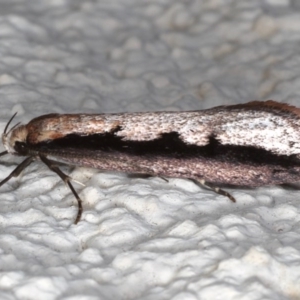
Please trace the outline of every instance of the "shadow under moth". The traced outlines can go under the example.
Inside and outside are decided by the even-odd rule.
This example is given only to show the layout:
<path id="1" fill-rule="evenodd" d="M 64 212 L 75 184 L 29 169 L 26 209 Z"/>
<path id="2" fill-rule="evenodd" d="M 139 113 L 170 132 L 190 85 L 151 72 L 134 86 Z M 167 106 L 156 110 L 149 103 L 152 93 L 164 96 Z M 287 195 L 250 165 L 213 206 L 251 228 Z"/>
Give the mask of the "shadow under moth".
<path id="1" fill-rule="evenodd" d="M 244 104 L 216 107 L 209 109 L 197 111 L 171 112 L 118 113 L 110 114 L 48 114 L 35 118 L 25 125 L 16 125 L 8 129 L 14 115 L 7 124 L 2 135 L 2 139 L 5 149 L 0 155 L 10 154 L 27 157 L 12 173 L 0 182 L 0 186 L 17 175 L 35 160 L 41 160 L 69 186 L 78 203 L 78 211 L 75 224 L 82 218 L 82 201 L 70 182 L 71 178 L 60 170 L 57 163 L 63 163 L 76 166 L 90 167 L 105 170 L 144 174 L 155 176 L 188 178 L 222 195 L 226 196 L 234 202 L 235 200 L 230 194 L 217 187 L 221 184 L 250 187 L 300 182 L 300 109 L 289 105 L 269 100 L 265 102 L 255 101 Z"/>

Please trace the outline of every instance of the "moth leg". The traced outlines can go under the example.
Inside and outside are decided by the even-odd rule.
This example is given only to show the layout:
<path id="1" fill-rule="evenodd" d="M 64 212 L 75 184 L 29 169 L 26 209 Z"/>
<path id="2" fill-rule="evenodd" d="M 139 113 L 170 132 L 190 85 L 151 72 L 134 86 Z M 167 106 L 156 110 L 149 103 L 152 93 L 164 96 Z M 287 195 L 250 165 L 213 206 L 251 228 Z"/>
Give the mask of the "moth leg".
<path id="1" fill-rule="evenodd" d="M 216 193 L 227 197 L 233 202 L 236 202 L 236 200 L 231 194 L 226 191 L 212 185 L 206 182 L 204 181 L 206 180 L 202 180 L 190 179 L 193 181 L 197 184 L 202 186 L 208 189 L 212 190 Z"/>
<path id="2" fill-rule="evenodd" d="M 47 165 L 49 169 L 56 173 L 69 187 L 76 199 L 78 203 L 78 211 L 74 224 L 76 224 L 80 221 L 82 214 L 83 210 L 82 205 L 82 201 L 80 197 L 78 195 L 70 181 L 71 181 L 71 178 L 60 170 L 57 166 L 55 161 L 49 159 L 42 155 L 40 155 L 40 159 Z"/>
<path id="3" fill-rule="evenodd" d="M 8 154 L 8 151 L 4 151 L 0 153 L 0 156 L 4 156 L 4 155 Z"/>
<path id="4" fill-rule="evenodd" d="M 19 176 L 21 172 L 35 160 L 36 159 L 32 156 L 31 156 L 29 157 L 28 157 L 13 170 L 7 177 L 0 182 L 0 186 L 1 186 L 8 181 L 13 177 L 15 177 Z"/>
<path id="5" fill-rule="evenodd" d="M 161 176 L 158 177 L 160 178 L 166 182 L 169 182 L 169 180 Z"/>

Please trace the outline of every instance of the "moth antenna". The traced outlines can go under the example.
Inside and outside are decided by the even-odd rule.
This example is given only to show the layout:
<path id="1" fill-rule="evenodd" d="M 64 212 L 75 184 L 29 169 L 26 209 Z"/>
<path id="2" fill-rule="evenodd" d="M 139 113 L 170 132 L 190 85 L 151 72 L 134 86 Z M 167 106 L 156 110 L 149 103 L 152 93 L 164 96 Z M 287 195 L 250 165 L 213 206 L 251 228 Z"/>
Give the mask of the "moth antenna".
<path id="1" fill-rule="evenodd" d="M 17 111 L 10 119 L 6 125 L 3 133 L 5 134 L 9 134 L 7 132 L 7 130 L 10 124 L 14 118 L 17 114 Z"/>
<path id="2" fill-rule="evenodd" d="M 19 122 L 16 124 L 11 128 L 10 129 L 7 133 L 6 135 L 7 135 L 18 126 L 21 122 Z"/>

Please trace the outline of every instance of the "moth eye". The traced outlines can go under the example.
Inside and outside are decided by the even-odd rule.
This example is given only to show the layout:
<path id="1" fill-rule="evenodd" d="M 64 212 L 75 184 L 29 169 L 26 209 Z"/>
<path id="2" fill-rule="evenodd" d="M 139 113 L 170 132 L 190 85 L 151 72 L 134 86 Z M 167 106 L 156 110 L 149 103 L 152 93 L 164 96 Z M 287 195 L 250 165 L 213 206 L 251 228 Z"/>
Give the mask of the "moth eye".
<path id="1" fill-rule="evenodd" d="M 22 142 L 16 141 L 14 146 L 14 150 L 18 153 L 16 154 L 25 155 L 26 155 L 27 151 L 26 143 Z"/>

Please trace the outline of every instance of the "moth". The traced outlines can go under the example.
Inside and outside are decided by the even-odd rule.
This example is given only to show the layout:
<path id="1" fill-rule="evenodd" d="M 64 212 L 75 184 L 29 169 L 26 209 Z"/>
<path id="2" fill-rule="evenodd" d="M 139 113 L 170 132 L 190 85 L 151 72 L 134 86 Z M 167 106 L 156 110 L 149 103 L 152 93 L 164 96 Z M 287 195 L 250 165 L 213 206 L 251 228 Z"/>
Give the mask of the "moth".
<path id="1" fill-rule="evenodd" d="M 253 187 L 298 182 L 300 178 L 300 109 L 289 105 L 269 100 L 265 102 L 255 101 L 244 104 L 216 107 L 209 109 L 197 111 L 171 112 L 118 113 L 110 114 L 48 114 L 35 118 L 25 125 L 16 125 L 8 129 L 15 115 L 9 120 L 2 135 L 2 141 L 6 150 L 1 155 L 10 154 L 27 157 L 9 176 L 0 182 L 0 186 L 17 175 L 35 160 L 41 160 L 68 185 L 78 202 L 78 212 L 74 223 L 78 223 L 82 214 L 82 202 L 71 182 L 71 178 L 59 169 L 58 163 L 131 173 L 146 174 L 152 176 L 188 178 L 225 196 L 235 202 L 234 198 L 227 192 L 217 187 L 222 184 L 237 186 Z"/>

